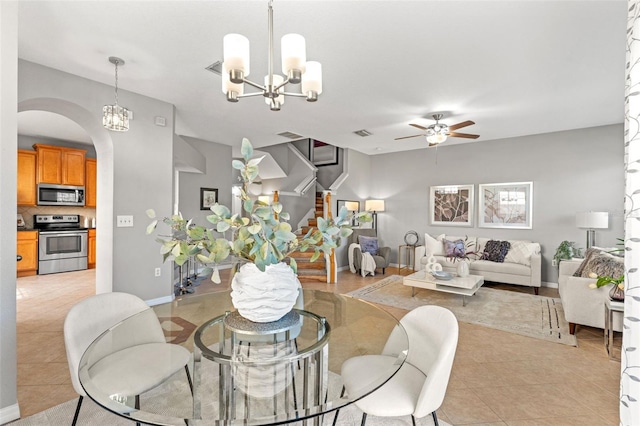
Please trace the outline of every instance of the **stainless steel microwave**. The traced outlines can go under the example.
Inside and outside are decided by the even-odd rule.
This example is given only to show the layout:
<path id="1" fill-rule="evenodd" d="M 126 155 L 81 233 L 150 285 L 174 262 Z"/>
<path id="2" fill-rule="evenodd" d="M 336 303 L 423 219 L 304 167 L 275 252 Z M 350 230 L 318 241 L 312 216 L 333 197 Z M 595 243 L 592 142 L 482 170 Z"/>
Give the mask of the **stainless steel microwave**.
<path id="1" fill-rule="evenodd" d="M 85 187 L 79 186 L 56 185 L 50 184 L 38 184 L 37 191 L 37 205 L 85 206 Z"/>

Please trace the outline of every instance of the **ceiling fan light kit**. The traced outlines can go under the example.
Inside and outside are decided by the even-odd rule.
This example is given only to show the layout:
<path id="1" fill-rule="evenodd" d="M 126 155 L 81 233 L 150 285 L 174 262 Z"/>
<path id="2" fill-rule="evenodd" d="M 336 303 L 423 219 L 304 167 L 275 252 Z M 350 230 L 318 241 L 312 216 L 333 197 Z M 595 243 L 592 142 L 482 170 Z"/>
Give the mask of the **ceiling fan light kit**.
<path id="1" fill-rule="evenodd" d="M 268 73 L 264 78 L 264 85 L 255 83 L 247 79 L 250 73 L 249 40 L 240 34 L 227 34 L 223 40 L 222 90 L 229 102 L 237 102 L 240 98 L 262 95 L 272 111 L 279 111 L 286 96 L 303 97 L 310 102 L 315 102 L 322 91 L 322 68 L 320 62 L 306 61 L 306 47 L 304 37 L 298 34 L 287 34 L 281 38 L 281 64 L 284 77 L 273 73 L 273 15 L 272 0 L 270 0 L 268 7 L 268 38 L 269 42 L 268 57 Z M 290 83 L 301 85 L 301 93 L 285 92 L 285 86 Z M 244 93 L 244 84 L 257 88 L 258 92 Z"/>
<path id="2" fill-rule="evenodd" d="M 394 138 L 398 140 L 410 138 L 424 136 L 429 144 L 430 147 L 435 146 L 446 141 L 448 137 L 454 137 L 476 139 L 480 136 L 478 135 L 454 132 L 457 129 L 475 124 L 474 122 L 469 120 L 449 126 L 438 121 L 443 118 L 443 114 L 433 114 L 433 118 L 437 122 L 426 127 L 416 124 L 411 123 L 410 125 L 426 132 L 425 133 L 416 135 Z"/>

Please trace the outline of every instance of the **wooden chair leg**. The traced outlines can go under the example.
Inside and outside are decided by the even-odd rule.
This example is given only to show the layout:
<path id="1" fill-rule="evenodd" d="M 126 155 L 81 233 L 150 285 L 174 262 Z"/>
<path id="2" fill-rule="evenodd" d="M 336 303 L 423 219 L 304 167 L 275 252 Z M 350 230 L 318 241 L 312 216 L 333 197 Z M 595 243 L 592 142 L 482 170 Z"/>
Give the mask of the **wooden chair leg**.
<path id="1" fill-rule="evenodd" d="M 534 291 L 535 295 L 539 295 L 539 287 L 534 287 Z"/>
<path id="2" fill-rule="evenodd" d="M 433 410 L 432 415 L 434 421 L 434 425 L 437 426 L 438 426 L 439 423 L 438 422 L 436 411 L 434 411 Z"/>
<path id="3" fill-rule="evenodd" d="M 576 324 L 574 323 L 569 323 L 569 331 L 571 335 L 573 335 L 575 334 Z"/>
<path id="4" fill-rule="evenodd" d="M 362 419 L 361 422 L 361 426 L 364 426 L 366 422 L 367 414 L 368 413 L 363 413 Z"/>
<path id="5" fill-rule="evenodd" d="M 72 426 L 75 426 L 79 415 L 80 410 L 83 400 L 83 396 L 79 396 L 78 402 L 76 408 L 72 423 Z"/>

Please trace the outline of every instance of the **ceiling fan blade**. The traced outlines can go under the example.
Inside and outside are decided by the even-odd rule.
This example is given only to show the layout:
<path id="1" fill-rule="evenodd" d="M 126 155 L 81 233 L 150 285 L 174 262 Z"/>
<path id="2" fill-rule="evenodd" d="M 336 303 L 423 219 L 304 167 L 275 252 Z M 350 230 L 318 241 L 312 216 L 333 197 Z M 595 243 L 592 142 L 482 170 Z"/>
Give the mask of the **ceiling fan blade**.
<path id="1" fill-rule="evenodd" d="M 451 137 L 465 138 L 476 139 L 480 136 L 479 135 L 463 133 L 450 132 L 448 136 Z"/>
<path id="2" fill-rule="evenodd" d="M 440 144 L 438 143 L 430 143 L 429 142 L 428 147 L 432 147 L 437 146 Z"/>
<path id="3" fill-rule="evenodd" d="M 419 135 L 415 135 L 403 137 L 396 138 L 393 140 L 399 140 L 403 139 L 412 138 L 420 136 L 424 136 L 424 134 L 417 134 Z"/>
<path id="4" fill-rule="evenodd" d="M 420 125 L 411 123 L 410 125 L 419 129 L 423 130 L 427 130 L 427 128 Z"/>
<path id="5" fill-rule="evenodd" d="M 465 127 L 475 124 L 476 123 L 470 120 L 468 120 L 457 124 L 451 125 L 449 127 L 450 130 L 456 130 Z"/>

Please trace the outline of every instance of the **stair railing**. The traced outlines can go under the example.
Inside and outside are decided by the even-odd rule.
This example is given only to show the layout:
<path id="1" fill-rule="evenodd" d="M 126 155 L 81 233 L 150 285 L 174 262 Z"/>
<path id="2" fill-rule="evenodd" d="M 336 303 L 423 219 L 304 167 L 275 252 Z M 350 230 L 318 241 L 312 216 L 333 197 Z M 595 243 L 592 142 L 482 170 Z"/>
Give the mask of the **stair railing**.
<path id="1" fill-rule="evenodd" d="M 326 262 L 327 266 L 327 283 L 337 283 L 337 275 L 336 260 L 335 249 L 331 249 L 331 251 Z M 331 191 L 324 191 L 323 196 L 323 205 L 324 217 L 328 220 L 332 219 L 331 204 Z"/>

